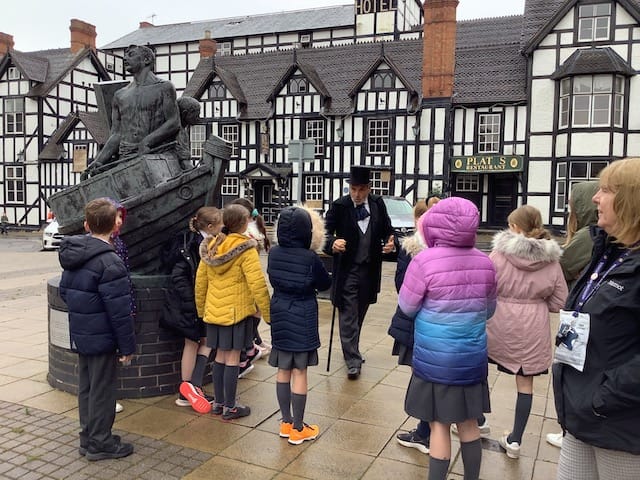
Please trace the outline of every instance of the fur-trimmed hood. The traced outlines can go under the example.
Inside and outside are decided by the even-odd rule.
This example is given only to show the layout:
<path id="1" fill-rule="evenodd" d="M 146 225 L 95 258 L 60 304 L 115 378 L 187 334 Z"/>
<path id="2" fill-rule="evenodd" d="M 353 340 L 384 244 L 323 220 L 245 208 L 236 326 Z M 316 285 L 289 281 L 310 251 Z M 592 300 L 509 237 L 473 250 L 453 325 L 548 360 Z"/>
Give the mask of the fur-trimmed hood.
<path id="1" fill-rule="evenodd" d="M 513 232 L 509 230 L 498 232 L 494 237 L 492 243 L 493 251 L 505 255 L 510 263 L 514 264 L 517 268 L 528 270 L 538 270 L 549 263 L 559 261 L 562 254 L 562 249 L 554 239 L 539 239 L 529 238 L 521 234 Z"/>
<path id="2" fill-rule="evenodd" d="M 256 240 L 249 238 L 244 235 L 236 233 L 233 233 L 226 236 L 220 244 L 216 246 L 217 236 L 210 239 L 208 243 L 205 239 L 200 245 L 200 255 L 203 262 L 213 267 L 223 267 L 223 269 L 229 268 L 233 262 L 232 261 L 244 252 L 252 248 L 257 248 L 257 244 Z"/>
<path id="3" fill-rule="evenodd" d="M 276 226 L 276 239 L 279 246 L 292 248 L 293 247 L 309 249 L 315 252 L 321 252 L 325 242 L 325 230 L 324 221 L 316 211 L 305 206 L 292 206 L 282 210 L 278 218 Z"/>
<path id="4" fill-rule="evenodd" d="M 415 257 L 417 254 L 426 248 L 426 244 L 423 239 L 421 233 L 417 230 L 413 235 L 405 237 L 401 241 L 401 245 L 407 253 L 411 258 Z"/>

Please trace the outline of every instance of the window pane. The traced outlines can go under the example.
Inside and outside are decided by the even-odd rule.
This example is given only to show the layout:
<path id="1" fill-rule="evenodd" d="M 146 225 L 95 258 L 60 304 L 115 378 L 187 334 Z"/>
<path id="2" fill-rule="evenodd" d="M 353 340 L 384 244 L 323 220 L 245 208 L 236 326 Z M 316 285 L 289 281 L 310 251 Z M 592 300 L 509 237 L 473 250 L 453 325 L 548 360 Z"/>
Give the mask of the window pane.
<path id="1" fill-rule="evenodd" d="M 324 155 L 325 139 L 325 125 L 323 120 L 310 120 L 306 122 L 306 138 L 310 140 L 314 140 L 315 144 L 315 155 L 320 156 Z"/>
<path id="2" fill-rule="evenodd" d="M 369 146 L 368 153 L 373 154 L 380 153 L 385 154 L 389 152 L 390 120 L 386 119 L 380 120 L 369 120 L 368 128 Z"/>
<path id="3" fill-rule="evenodd" d="M 610 105 L 611 99 L 610 95 L 595 95 L 593 98 L 593 125 L 603 126 L 604 125 L 609 125 L 610 119 Z"/>
<path id="4" fill-rule="evenodd" d="M 568 95 L 571 93 L 570 86 L 570 80 L 571 79 L 567 78 L 561 81 L 560 88 L 560 95 L 563 96 Z"/>
<path id="5" fill-rule="evenodd" d="M 574 86 L 573 93 L 579 94 L 582 93 L 591 93 L 592 89 L 592 77 L 578 76 L 574 78 Z"/>
<path id="6" fill-rule="evenodd" d="M 589 126 L 590 122 L 591 96 L 577 96 L 574 97 L 573 120 L 573 125 L 578 126 Z"/>
<path id="7" fill-rule="evenodd" d="M 570 175 L 572 179 L 588 179 L 587 172 L 587 162 L 572 162 L 571 165 L 571 175 Z"/>
<path id="8" fill-rule="evenodd" d="M 560 99 L 560 126 L 562 127 L 566 127 L 568 126 L 569 116 L 569 97 L 565 97 Z"/>
<path id="9" fill-rule="evenodd" d="M 597 178 L 602 170 L 608 165 L 608 162 L 591 162 L 591 169 L 590 178 Z"/>
<path id="10" fill-rule="evenodd" d="M 593 19 L 587 18 L 589 19 L 581 19 L 579 22 L 579 40 L 587 41 L 593 39 Z"/>
<path id="11" fill-rule="evenodd" d="M 615 98 L 614 122 L 615 127 L 616 126 L 622 126 L 623 120 L 623 113 L 622 115 L 623 107 L 623 96 L 621 95 L 616 95 Z"/>
<path id="12" fill-rule="evenodd" d="M 611 14 L 611 4 L 605 3 L 607 4 L 599 4 L 593 5 L 594 10 L 593 15 L 596 16 L 607 16 Z"/>
<path id="13" fill-rule="evenodd" d="M 594 93 L 611 92 L 612 90 L 613 78 L 610 76 L 604 76 L 600 75 L 594 77 L 593 84 L 593 89 Z"/>
<path id="14" fill-rule="evenodd" d="M 566 163 L 562 162 L 557 164 L 557 173 L 556 177 L 559 178 L 566 178 L 567 167 Z"/>

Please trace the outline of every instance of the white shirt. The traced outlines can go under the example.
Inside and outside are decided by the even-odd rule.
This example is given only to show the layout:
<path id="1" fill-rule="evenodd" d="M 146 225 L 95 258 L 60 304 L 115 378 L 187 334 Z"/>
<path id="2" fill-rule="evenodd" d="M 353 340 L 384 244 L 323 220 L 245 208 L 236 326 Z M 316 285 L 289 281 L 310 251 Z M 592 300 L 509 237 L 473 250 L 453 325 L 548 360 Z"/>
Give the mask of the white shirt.
<path id="1" fill-rule="evenodd" d="M 369 216 L 362 220 L 358 220 L 358 225 L 363 234 L 366 233 L 369 223 L 371 217 Z M 368 203 L 368 201 L 364 201 L 364 205 L 365 208 L 370 215 L 370 209 Z M 354 202 L 354 208 L 357 208 L 357 206 Z"/>

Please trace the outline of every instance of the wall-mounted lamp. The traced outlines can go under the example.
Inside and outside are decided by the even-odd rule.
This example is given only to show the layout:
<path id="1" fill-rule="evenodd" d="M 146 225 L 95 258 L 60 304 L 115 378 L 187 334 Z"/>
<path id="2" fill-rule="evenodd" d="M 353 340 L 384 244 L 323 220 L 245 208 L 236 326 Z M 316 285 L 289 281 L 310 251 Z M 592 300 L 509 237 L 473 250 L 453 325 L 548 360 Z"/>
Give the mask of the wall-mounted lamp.
<path id="1" fill-rule="evenodd" d="M 22 150 L 17 154 L 16 159 L 16 161 L 19 163 L 23 163 L 25 159 L 25 155 L 24 150 Z"/>
<path id="2" fill-rule="evenodd" d="M 420 127 L 418 124 L 414 124 L 411 128 L 412 128 L 412 131 L 415 137 L 419 137 L 418 136 L 420 132 Z"/>
<path id="3" fill-rule="evenodd" d="M 340 124 L 336 130 L 336 132 L 337 138 L 342 139 L 344 134 L 344 130 L 342 126 Z"/>
<path id="4" fill-rule="evenodd" d="M 380 105 L 384 105 L 386 102 L 386 100 L 384 98 L 380 97 L 378 101 Z"/>

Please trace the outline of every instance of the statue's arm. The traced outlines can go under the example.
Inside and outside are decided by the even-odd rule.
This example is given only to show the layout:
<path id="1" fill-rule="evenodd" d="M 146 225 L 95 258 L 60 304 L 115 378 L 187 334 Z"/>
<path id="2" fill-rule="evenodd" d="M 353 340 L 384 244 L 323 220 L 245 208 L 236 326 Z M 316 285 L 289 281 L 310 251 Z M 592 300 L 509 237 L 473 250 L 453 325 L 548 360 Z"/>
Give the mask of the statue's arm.
<path id="1" fill-rule="evenodd" d="M 148 153 L 154 147 L 176 140 L 176 136 L 180 129 L 180 119 L 175 89 L 170 82 L 162 82 L 159 94 L 162 95 L 162 108 L 165 120 L 158 128 L 148 134 L 141 143 L 139 149 L 140 154 Z"/>

